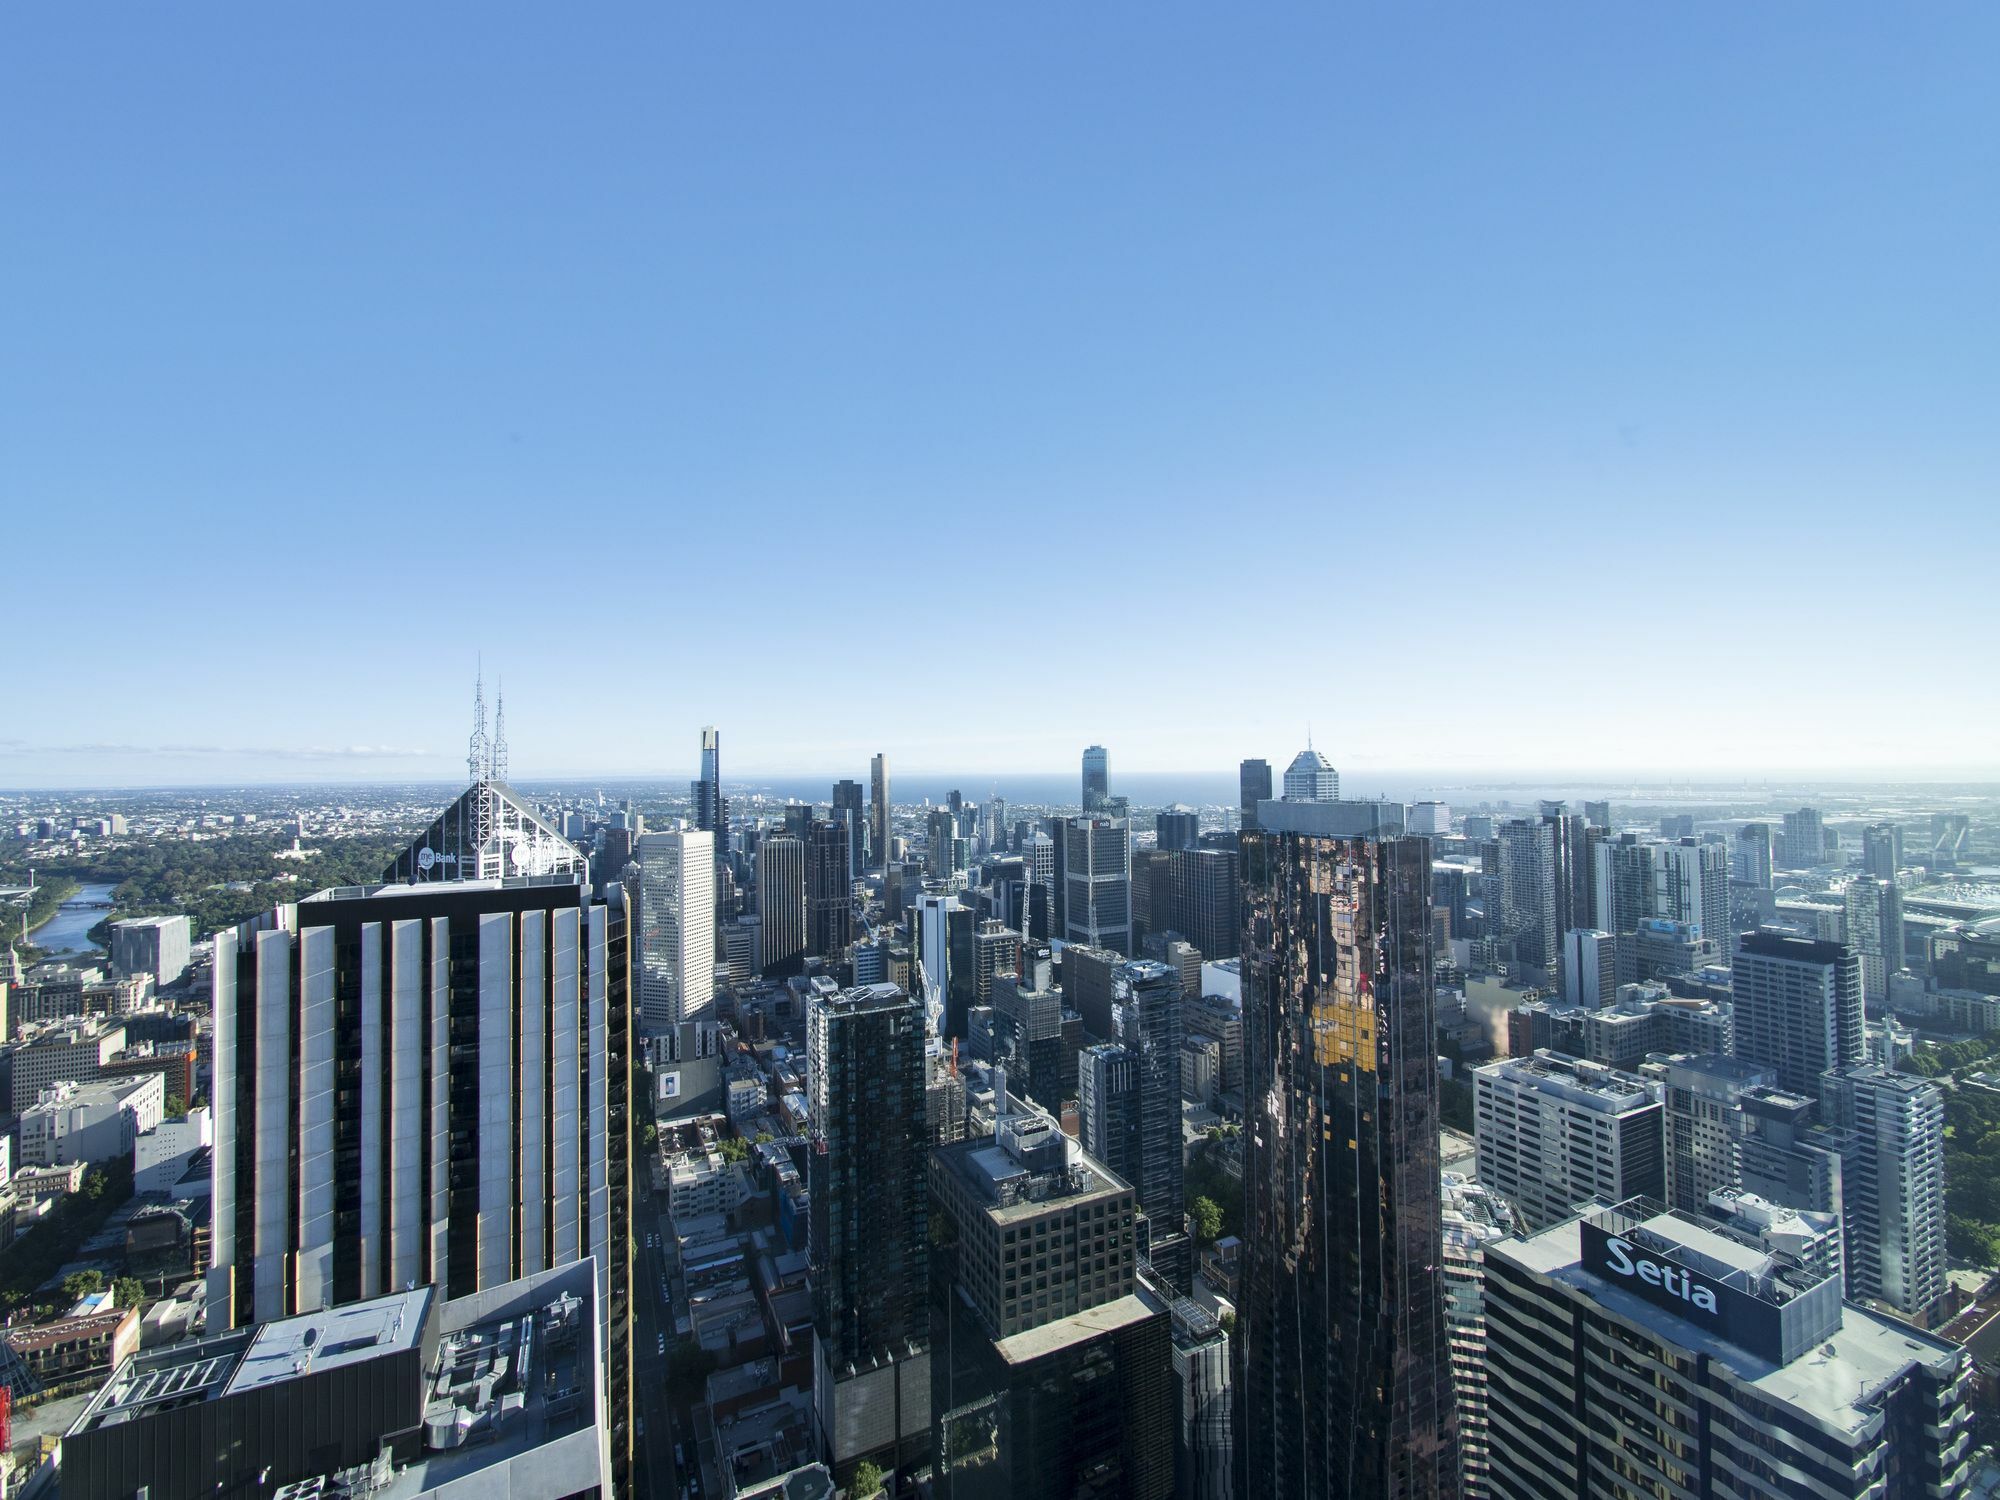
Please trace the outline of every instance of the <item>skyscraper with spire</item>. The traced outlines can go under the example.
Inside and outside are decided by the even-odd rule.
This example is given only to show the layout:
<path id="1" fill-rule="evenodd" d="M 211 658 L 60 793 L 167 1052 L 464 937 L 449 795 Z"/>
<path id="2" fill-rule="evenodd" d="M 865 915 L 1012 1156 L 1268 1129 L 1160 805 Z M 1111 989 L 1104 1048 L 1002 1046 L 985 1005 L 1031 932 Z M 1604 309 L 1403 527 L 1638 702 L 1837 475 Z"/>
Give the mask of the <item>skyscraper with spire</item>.
<path id="1" fill-rule="evenodd" d="M 481 680 L 468 747 L 469 786 L 389 866 L 382 885 L 339 887 L 281 905 L 214 937 L 212 1204 L 206 1299 L 211 1331 L 376 1297 L 397 1287 L 432 1283 L 454 1298 L 584 1260 L 594 1263 L 614 1493 L 632 1493 L 632 927 L 621 884 L 595 898 L 583 855 L 505 785 L 505 727 L 498 705 L 489 735 Z"/>
<path id="2" fill-rule="evenodd" d="M 1282 784 L 1282 800 L 1290 802 L 1328 802 L 1340 799 L 1338 772 L 1325 756 L 1312 747 L 1309 736 L 1309 745 L 1296 756 L 1285 771 Z"/>
<path id="3" fill-rule="evenodd" d="M 579 873 L 588 873 L 585 855 L 506 784 L 507 753 L 503 705 L 498 705 L 492 732 L 488 732 L 482 673 L 475 686 L 474 725 L 468 741 L 468 788 L 385 870 L 383 879 L 391 884 Z"/>
<path id="4" fill-rule="evenodd" d="M 726 862 L 729 854 L 728 800 L 721 792 L 719 770 L 719 731 L 712 725 L 701 730 L 701 762 L 699 778 L 691 784 L 690 792 L 696 829 L 714 834 L 714 853 L 718 863 Z"/>

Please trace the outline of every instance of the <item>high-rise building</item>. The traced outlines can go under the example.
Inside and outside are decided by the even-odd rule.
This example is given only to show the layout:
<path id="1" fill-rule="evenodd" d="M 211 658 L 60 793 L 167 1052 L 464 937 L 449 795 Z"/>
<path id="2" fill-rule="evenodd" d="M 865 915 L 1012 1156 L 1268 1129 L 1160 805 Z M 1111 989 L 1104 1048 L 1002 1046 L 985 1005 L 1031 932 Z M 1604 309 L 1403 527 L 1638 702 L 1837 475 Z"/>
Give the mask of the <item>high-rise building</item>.
<path id="1" fill-rule="evenodd" d="M 726 861 L 730 853 L 728 800 L 721 791 L 719 765 L 719 731 L 712 726 L 702 728 L 700 776 L 689 788 L 696 829 L 713 834 L 713 854 L 718 862 Z"/>
<path id="2" fill-rule="evenodd" d="M 1136 1204 L 1132 1187 L 1091 1157 L 1046 1114 L 1021 1112 L 1003 1105 L 994 1135 L 940 1147 L 931 1153 L 932 1266 L 933 1490 L 940 1500 L 1008 1500 L 1012 1497 L 1094 1495 L 1166 1500 L 1174 1488 L 1175 1395 L 1169 1308 L 1140 1278 L 1136 1249 Z"/>
<path id="3" fill-rule="evenodd" d="M 1824 827 L 1820 810 L 1808 806 L 1783 815 L 1779 860 L 1784 868 L 1794 870 L 1815 868 L 1826 863 Z"/>
<path id="4" fill-rule="evenodd" d="M 1863 869 L 1869 875 L 1875 878 L 1894 882 L 1903 864 L 1903 838 L 1901 825 L 1884 822 L 1864 827 L 1862 838 Z"/>
<path id="5" fill-rule="evenodd" d="M 854 940 L 854 902 L 850 829 L 845 819 L 813 820 L 809 825 L 804 847 L 806 895 L 806 951 L 814 956 L 838 958 Z"/>
<path id="6" fill-rule="evenodd" d="M 1612 933 L 1593 929 L 1574 929 L 1563 935 L 1561 974 L 1564 1001 L 1571 1006 L 1594 1008 L 1611 1003 L 1617 995 L 1617 941 Z"/>
<path id="7" fill-rule="evenodd" d="M 1041 987 L 1029 976 L 1004 973 L 994 977 L 992 995 L 992 1026 L 995 1061 L 1005 1069 L 1009 1086 L 1053 1114 L 1060 1114 L 1066 1100 L 1076 1097 L 1079 1082 L 1073 1067 L 1075 1060 L 1064 1043 L 1062 998 L 1060 992 Z"/>
<path id="8" fill-rule="evenodd" d="M 869 843 L 869 862 L 872 867 L 886 867 L 894 854 L 891 845 L 893 828 L 889 763 L 885 753 L 878 753 L 871 758 L 871 789 Z"/>
<path id="9" fill-rule="evenodd" d="M 1142 960 L 1121 964 L 1114 979 L 1114 1025 L 1118 1048 L 1130 1062 L 1126 1097 L 1106 1097 L 1106 1114 L 1094 1123 L 1091 1104 L 1084 1097 L 1086 1063 L 1079 1059 L 1079 1097 L 1085 1148 L 1133 1185 L 1145 1223 L 1142 1255 L 1162 1282 L 1182 1293 L 1191 1289 L 1191 1251 L 1184 1229 L 1183 1156 L 1180 1092 L 1180 1051 L 1184 1032 L 1180 977 L 1164 963 Z"/>
<path id="10" fill-rule="evenodd" d="M 789 833 L 763 836 L 757 849 L 757 898 L 760 921 L 762 970 L 766 975 L 785 976 L 799 971 L 807 945 L 805 855 L 805 843 Z"/>
<path id="11" fill-rule="evenodd" d="M 608 905 L 593 900 L 581 872 L 516 878 L 331 889 L 216 935 L 214 977 L 214 1140 L 208 1315 L 210 1332 L 433 1283 L 453 1298 L 594 1257 L 609 1378 L 613 1464 L 622 1484 L 630 1459 L 630 1083 L 633 1065 L 627 917 L 619 885 Z"/>
<path id="12" fill-rule="evenodd" d="M 832 819 L 847 827 L 850 858 L 849 881 L 860 880 L 867 863 L 866 854 L 868 831 L 864 806 L 864 792 L 860 783 L 851 779 L 843 779 L 834 783 L 832 790 Z"/>
<path id="13" fill-rule="evenodd" d="M 1705 1054 L 1672 1058 L 1666 1069 L 1666 1204 L 1684 1213 L 1703 1214 L 1717 1191 L 1747 1192 L 1773 1203 L 1802 1210 L 1826 1212 L 1840 1208 L 1842 1172 L 1835 1141 L 1814 1127 L 1815 1100 L 1778 1089 L 1774 1071 L 1732 1056 Z"/>
<path id="14" fill-rule="evenodd" d="M 1140 1156 L 1139 1058 L 1117 1041 L 1086 1046 L 1079 1055 L 1079 1138 L 1086 1153 L 1128 1181 Z"/>
<path id="15" fill-rule="evenodd" d="M 1170 940 L 1163 945 L 1161 959 L 1178 975 L 1184 1002 L 1189 996 L 1198 999 L 1203 993 L 1202 971 L 1204 956 L 1199 949 L 1184 940 Z"/>
<path id="16" fill-rule="evenodd" d="M 1641 918 L 1632 932 L 1620 935 L 1617 941 L 1619 984 L 1646 983 L 1671 976 L 1690 975 L 1702 968 L 1726 962 L 1727 957 L 1713 941 L 1701 935 L 1697 925 L 1664 917 Z"/>
<path id="17" fill-rule="evenodd" d="M 682 1023 L 712 1019 L 715 954 L 715 925 L 713 833 L 683 829 L 643 834 L 636 843 L 637 978 L 640 1018 L 645 1031 L 658 1034 Z"/>
<path id="18" fill-rule="evenodd" d="M 1448 803 L 1436 800 L 1427 800 L 1412 805 L 1409 832 L 1426 836 L 1445 836 L 1451 832 L 1451 811 Z"/>
<path id="19" fill-rule="evenodd" d="M 1238 852 L 1228 848 L 1200 848 L 1183 850 L 1174 855 L 1170 873 L 1172 882 L 1172 927 L 1182 933 L 1206 957 L 1215 960 L 1238 957 L 1242 918 Z"/>
<path id="20" fill-rule="evenodd" d="M 1603 840 L 1601 834 L 1593 834 L 1584 820 L 1568 812 L 1565 802 L 1544 800 L 1538 804 L 1540 819 L 1546 829 L 1555 907 L 1555 939 L 1558 950 L 1562 934 L 1579 927 L 1591 926 L 1594 897 L 1594 846 Z"/>
<path id="21" fill-rule="evenodd" d="M 1583 805 L 1585 822 L 1589 826 L 1609 830 L 1612 826 L 1612 803 L 1607 800 L 1596 801 L 1586 800 Z"/>
<path id="22" fill-rule="evenodd" d="M 815 998 L 807 1013 L 807 1069 L 811 1131 L 809 1152 L 810 1247 L 814 1316 L 814 1402 L 824 1450 L 844 1477 L 864 1458 L 895 1475 L 928 1458 L 930 1433 L 930 1304 L 927 1290 L 929 1195 L 926 1167 L 929 1145 L 925 1016 L 921 1002 L 886 982 Z"/>
<path id="23" fill-rule="evenodd" d="M 1514 1008 L 1507 1016 L 1508 1053 L 1522 1057 L 1542 1048 L 1636 1072 L 1655 1053 L 1682 1054 L 1726 1051 L 1733 1043 L 1733 1016 L 1730 1003 L 1699 996 L 1674 996 L 1664 984 L 1620 984 L 1607 1005 L 1591 1008 L 1536 1000 Z"/>
<path id="24" fill-rule="evenodd" d="M 994 919 L 977 921 L 972 934 L 974 981 L 972 998 L 975 1005 L 992 1004 L 995 977 L 1003 973 L 1022 973 L 1022 940 L 1019 932 Z"/>
<path id="25" fill-rule="evenodd" d="M 1865 1062 L 1863 986 L 1859 956 L 1841 944 L 1762 931 L 1742 936 L 1731 967 L 1736 1056 L 1774 1071 L 1777 1085 L 1789 1093 L 1818 1098 L 1822 1073 Z"/>
<path id="26" fill-rule="evenodd" d="M 1089 814 L 1103 810 L 1109 801 L 1108 780 L 1108 752 L 1101 745 L 1091 745 L 1085 749 L 1082 756 L 1081 805 L 1084 813 Z"/>
<path id="27" fill-rule="evenodd" d="M 1458 1417 L 1463 1497 L 1467 1500 L 1483 1500 L 1490 1492 L 1490 1449 L 1486 1367 L 1488 1358 L 1484 1301 L 1484 1256 L 1487 1246 L 1513 1232 L 1517 1224 L 1512 1208 L 1501 1195 L 1455 1172 L 1442 1173 L 1445 1304 L 1453 1389 Z"/>
<path id="28" fill-rule="evenodd" d="M 1661 915 L 1657 858 L 1661 844 L 1643 842 L 1633 834 L 1623 834 L 1612 840 L 1599 842 L 1594 849 L 1594 906 L 1596 927 L 1617 934 L 1633 932 L 1641 920 Z"/>
<path id="29" fill-rule="evenodd" d="M 966 1034 L 966 1014 L 977 991 L 970 939 L 974 914 L 952 894 L 926 893 L 918 899 L 913 929 L 917 945 L 916 958 L 923 975 L 922 997 L 939 1035 L 963 1038 Z"/>
<path id="30" fill-rule="evenodd" d="M 1018 840 L 1023 869 L 1024 936 L 1033 941 L 1050 942 L 1058 935 L 1056 927 L 1057 891 L 1055 840 L 1045 833 L 1035 831 Z"/>
<path id="31" fill-rule="evenodd" d="M 1282 800 L 1289 802 L 1330 802 L 1340 800 L 1338 772 L 1326 757 L 1309 746 L 1296 755 L 1284 773 L 1282 785 Z"/>
<path id="32" fill-rule="evenodd" d="M 1661 906 L 1657 915 L 1685 923 L 1696 929 L 1696 935 L 1714 942 L 1720 962 L 1727 962 L 1731 951 L 1729 855 L 1726 846 L 1716 843 L 1698 843 L 1690 838 L 1660 847 L 1658 858 Z"/>
<path id="33" fill-rule="evenodd" d="M 1889 980 L 1905 967 L 1902 894 L 1893 879 L 1859 875 L 1849 883 L 1844 896 L 1846 944 L 1859 956 L 1865 1003 L 1874 1006 L 1887 1005 Z"/>
<path id="34" fill-rule="evenodd" d="M 1663 1115 L 1659 1087 L 1647 1079 L 1604 1065 L 1546 1050 L 1527 1056 L 1502 1059 L 1474 1069 L 1477 1180 L 1513 1202 L 1530 1228 L 1547 1227 L 1592 1201 L 1615 1202 L 1639 1193 L 1658 1198 L 1664 1191 Z"/>
<path id="35" fill-rule="evenodd" d="M 1115 972 L 1122 958 L 1112 950 L 1072 943 L 1064 949 L 1062 956 L 1061 985 L 1067 1007 L 1079 1014 L 1088 1034 L 1098 1040 L 1111 1040 L 1116 1035 L 1113 1012 Z"/>
<path id="36" fill-rule="evenodd" d="M 1125 820 L 1084 816 L 1063 821 L 1066 928 L 1068 942 L 1110 948 L 1124 955 L 1133 952 L 1131 906 L 1132 860 L 1129 826 Z"/>
<path id="37" fill-rule="evenodd" d="M 1197 847 L 1200 835 L 1199 814 L 1190 808 L 1177 804 L 1173 807 L 1156 813 L 1156 847 L 1162 850 L 1183 850 Z"/>
<path id="38" fill-rule="evenodd" d="M 1746 1235 L 1638 1201 L 1551 1226 L 1529 1240 L 1495 1242 L 1485 1252 L 1493 1494 L 1499 1500 L 1543 1500 L 1550 1496 L 1811 1496 L 1834 1500 L 1926 1500 L 1964 1495 L 1968 1473 L 1970 1372 L 1965 1350 L 1850 1303 L 1843 1306 L 1839 1278 L 1816 1272 Z"/>
<path id="39" fill-rule="evenodd" d="M 1135 952 L 1143 952 L 1165 940 L 1165 935 L 1177 931 L 1174 891 L 1175 866 L 1187 851 L 1140 849 L 1133 851 L 1132 911 Z"/>
<path id="40" fill-rule="evenodd" d="M 1559 924 L 1556 827 L 1545 819 L 1509 819 L 1498 827 L 1500 863 L 1500 928 L 1513 939 L 1514 952 L 1523 967 L 1538 974 L 1552 975 L 1559 955 L 1562 930 Z"/>
<path id="41" fill-rule="evenodd" d="M 952 1060 L 941 1056 L 927 1058 L 926 1105 L 927 1138 L 930 1145 L 948 1144 L 964 1138 L 967 1126 L 966 1090 L 964 1081 Z"/>
<path id="42" fill-rule="evenodd" d="M 1175 1451 L 1175 1500 L 1232 1500 L 1234 1455 L 1232 1385 L 1229 1340 L 1217 1318 L 1193 1299 L 1179 1298 L 1171 1304 L 1172 1363 L 1179 1404 Z"/>
<path id="43" fill-rule="evenodd" d="M 1229 997 L 1221 995 L 1199 995 L 1184 989 L 1183 1004 L 1185 1033 L 1215 1040 L 1220 1052 L 1218 1086 L 1224 1093 L 1240 1093 L 1243 1088 L 1243 1017 L 1239 1005 Z"/>
<path id="44" fill-rule="evenodd" d="M 951 878 L 954 866 L 953 847 L 956 837 L 955 819 L 948 808 L 933 808 L 928 812 L 925 822 L 925 852 L 926 874 L 930 880 L 947 881 Z"/>
<path id="45" fill-rule="evenodd" d="M 1773 831 L 1768 823 L 1752 822 L 1744 825 L 1737 830 L 1732 853 L 1732 878 L 1738 883 L 1758 889 L 1769 890 L 1773 883 L 1774 857 Z"/>
<path id="46" fill-rule="evenodd" d="M 1876 1298 L 1913 1317 L 1927 1314 L 1944 1294 L 1946 1272 L 1944 1151 L 1944 1092 L 1932 1081 L 1870 1063 L 1835 1071 L 1823 1083 L 1822 1108 L 1834 1129 L 1843 1135 L 1842 1184 L 1848 1297 L 1857 1300 Z"/>
<path id="47" fill-rule="evenodd" d="M 180 981 L 189 967 L 191 943 L 191 921 L 185 914 L 125 919 L 112 923 L 110 955 L 114 972 L 121 977 L 145 976 L 153 980 L 157 987 L 164 988 Z"/>
<path id="48" fill-rule="evenodd" d="M 1240 795 L 1239 810 L 1239 828 L 1246 830 L 1255 828 L 1258 823 L 1258 804 L 1273 796 L 1272 770 L 1268 761 L 1260 758 L 1244 759 L 1239 766 Z"/>
<path id="49" fill-rule="evenodd" d="M 1458 1488 L 1457 1426 L 1444 1325 L 1429 841 L 1419 837 L 1329 836 L 1314 804 L 1263 802 L 1259 828 L 1242 836 L 1245 937 L 1241 966 L 1247 1104 L 1243 1161 L 1246 1211 L 1238 1329 L 1243 1348 L 1237 1436 L 1247 1494 L 1278 1497 L 1391 1496 L 1407 1500 L 1454 1495 Z"/>

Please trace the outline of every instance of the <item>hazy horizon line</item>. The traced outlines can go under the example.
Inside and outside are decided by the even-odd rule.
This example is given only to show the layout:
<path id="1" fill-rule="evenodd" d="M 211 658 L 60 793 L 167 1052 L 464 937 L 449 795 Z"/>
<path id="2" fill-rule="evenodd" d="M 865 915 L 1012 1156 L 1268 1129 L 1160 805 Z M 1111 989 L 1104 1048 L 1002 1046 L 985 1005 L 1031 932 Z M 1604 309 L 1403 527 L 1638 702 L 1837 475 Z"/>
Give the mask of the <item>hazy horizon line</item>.
<path id="1" fill-rule="evenodd" d="M 1358 791 L 1376 780 L 1423 781 L 1442 789 L 1502 789 L 1558 783 L 1579 787 L 1688 788 L 1748 789 L 1787 785 L 1826 787 L 1961 787 L 2000 790 L 2000 770 L 1967 768 L 1958 773 L 1868 768 L 1680 772 L 1661 769 L 1453 769 L 1418 767 L 1343 771 L 1343 777 Z M 226 791 L 256 788 L 378 788 L 398 786 L 463 788 L 468 783 L 464 777 L 386 774 L 374 777 L 281 776 L 121 782 L 38 782 L 0 785 L 0 796 L 75 793 Z M 692 768 L 685 772 L 617 771 L 531 773 L 507 778 L 512 785 L 587 785 L 604 782 L 685 786 L 699 774 Z M 891 780 L 926 780 L 1055 779 L 1079 776 L 1077 768 L 989 770 L 897 766 L 891 759 Z M 775 781 L 854 780 L 868 785 L 866 772 L 806 768 L 725 774 L 723 786 L 750 786 Z M 1131 768 L 1112 776 L 1114 795 L 1120 779 L 1233 778 L 1235 767 L 1154 770 Z M 1282 773 L 1274 761 L 1274 780 Z"/>

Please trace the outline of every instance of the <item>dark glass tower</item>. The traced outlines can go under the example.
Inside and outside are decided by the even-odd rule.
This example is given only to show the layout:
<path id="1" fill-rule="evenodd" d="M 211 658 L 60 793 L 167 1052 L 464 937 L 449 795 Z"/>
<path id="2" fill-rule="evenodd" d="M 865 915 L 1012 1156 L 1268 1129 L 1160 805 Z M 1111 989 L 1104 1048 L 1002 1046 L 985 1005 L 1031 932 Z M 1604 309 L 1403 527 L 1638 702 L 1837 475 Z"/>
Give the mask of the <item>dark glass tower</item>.
<path id="1" fill-rule="evenodd" d="M 702 729 L 700 778 L 691 785 L 690 792 L 696 828 L 715 834 L 715 856 L 718 863 L 726 863 L 729 854 L 728 801 L 721 793 L 719 775 L 719 731 L 711 726 Z"/>
<path id="2" fill-rule="evenodd" d="M 854 940 L 854 909 L 849 832 L 846 822 L 813 820 L 809 823 L 805 846 L 806 870 L 806 952 L 819 957 L 838 958 Z"/>
<path id="3" fill-rule="evenodd" d="M 1085 749 L 1082 756 L 1081 789 L 1081 806 L 1086 813 L 1097 812 L 1108 804 L 1108 754 L 1103 746 L 1093 745 Z"/>
<path id="4" fill-rule="evenodd" d="M 886 753 L 877 753 L 871 760 L 871 792 L 868 859 L 871 867 L 886 867 L 890 859 L 892 830 L 892 805 L 890 799 L 890 774 Z"/>
<path id="5" fill-rule="evenodd" d="M 1245 923 L 1242 969 L 1246 1095 L 1249 1103 L 1244 1160 L 1246 1207 L 1239 1326 L 1243 1360 L 1238 1439 L 1246 1494 L 1300 1500 L 1452 1497 L 1458 1495 L 1456 1420 L 1444 1331 L 1429 841 L 1418 837 L 1335 836 L 1340 804 L 1269 804 L 1261 828 L 1242 836 Z"/>
<path id="6" fill-rule="evenodd" d="M 769 835 L 760 840 L 757 858 L 758 906 L 761 923 L 763 973 L 781 978 L 798 972 L 806 949 L 806 912 L 805 843 L 792 835 Z"/>
<path id="7" fill-rule="evenodd" d="M 814 1401 L 825 1447 L 843 1481 L 864 1457 L 893 1472 L 924 1460 L 929 1447 L 928 1129 L 924 1005 L 895 985 L 861 986 L 813 1003 L 807 1017 L 812 1142 L 809 1155 L 810 1251 L 814 1305 Z"/>
<path id="8" fill-rule="evenodd" d="M 1258 827 L 1258 803 L 1273 797 L 1273 778 L 1269 762 L 1263 758 L 1244 759 L 1240 764 L 1240 800 L 1239 815 L 1240 827 L 1246 831 Z"/>
<path id="9" fill-rule="evenodd" d="M 850 879 L 859 879 L 866 865 L 865 852 L 867 840 L 867 830 L 864 811 L 864 793 L 861 784 L 851 779 L 843 779 L 832 786 L 833 820 L 847 825 L 850 856 Z"/>
<path id="10" fill-rule="evenodd" d="M 1144 1257 L 1160 1280 L 1182 1294 L 1191 1288 L 1191 1249 L 1184 1230 L 1184 1173 L 1180 1079 L 1180 1060 L 1183 1031 L 1182 987 L 1177 972 L 1162 962 L 1136 961 L 1121 965 L 1115 983 L 1114 1014 L 1118 1039 L 1137 1063 L 1137 1151 L 1124 1174 L 1137 1192 L 1139 1208 L 1147 1217 Z"/>
<path id="11" fill-rule="evenodd" d="M 1156 846 L 1161 850 L 1191 849 L 1197 846 L 1200 834 L 1199 813 L 1177 805 L 1156 814 Z"/>

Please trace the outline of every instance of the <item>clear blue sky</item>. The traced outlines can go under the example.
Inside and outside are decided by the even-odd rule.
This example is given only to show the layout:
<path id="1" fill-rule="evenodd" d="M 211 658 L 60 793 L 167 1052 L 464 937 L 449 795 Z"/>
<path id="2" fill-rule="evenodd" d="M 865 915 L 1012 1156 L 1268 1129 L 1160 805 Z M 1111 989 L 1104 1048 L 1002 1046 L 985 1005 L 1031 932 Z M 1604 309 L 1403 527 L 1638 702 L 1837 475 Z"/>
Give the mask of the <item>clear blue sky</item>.
<path id="1" fill-rule="evenodd" d="M 0 723 L 0 784 L 442 774 L 460 759 L 475 656 L 506 676 L 516 774 L 685 771 L 704 722 L 723 725 L 732 769 L 861 772 L 877 747 L 912 769 L 1059 768 L 1095 739 L 1127 770 L 1215 767 L 1296 750 L 1306 724 L 1341 767 L 2000 772 L 2000 612 L 2000 6 L 1730 3 L 1664 5 L 153 5 L 13 4 L 0 13 L 0 474 L 14 671 Z"/>

